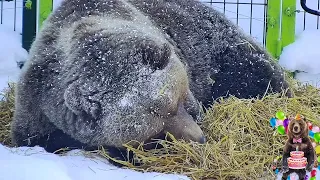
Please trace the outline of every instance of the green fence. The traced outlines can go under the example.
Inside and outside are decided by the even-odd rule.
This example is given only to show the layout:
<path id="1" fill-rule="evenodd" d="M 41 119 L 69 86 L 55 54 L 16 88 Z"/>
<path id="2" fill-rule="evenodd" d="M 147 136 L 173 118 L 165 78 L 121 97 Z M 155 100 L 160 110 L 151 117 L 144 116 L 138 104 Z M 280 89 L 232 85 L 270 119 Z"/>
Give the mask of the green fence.
<path id="1" fill-rule="evenodd" d="M 43 22 L 48 16 L 52 11 L 53 7 L 53 0 L 27 0 L 22 3 L 24 3 L 23 10 L 22 31 L 22 47 L 27 50 L 29 50 L 38 30 L 40 29 Z"/>
<path id="2" fill-rule="evenodd" d="M 269 0 L 268 3 L 267 29 L 267 44 L 266 48 L 274 57 L 278 58 L 281 54 L 283 48 L 288 45 L 294 42 L 295 38 L 295 27 L 296 5 L 296 0 Z"/>

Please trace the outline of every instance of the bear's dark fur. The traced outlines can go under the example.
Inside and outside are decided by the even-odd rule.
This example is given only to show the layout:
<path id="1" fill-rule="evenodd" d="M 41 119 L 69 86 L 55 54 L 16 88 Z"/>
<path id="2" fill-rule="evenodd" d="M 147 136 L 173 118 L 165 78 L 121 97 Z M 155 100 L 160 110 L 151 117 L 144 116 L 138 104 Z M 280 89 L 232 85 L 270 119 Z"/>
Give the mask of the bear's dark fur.
<path id="1" fill-rule="evenodd" d="M 301 120 L 298 120 L 291 116 L 290 118 L 290 122 L 288 126 L 288 134 L 287 132 L 288 139 L 285 145 L 283 150 L 282 169 L 283 175 L 281 179 L 286 180 L 289 175 L 294 172 L 298 174 L 300 180 L 304 180 L 306 174 L 306 170 L 311 171 L 314 166 L 315 160 L 316 155 L 311 141 L 308 136 L 308 126 L 306 122 L 306 120 L 302 115 Z M 290 156 L 290 152 L 292 151 L 296 151 L 297 146 L 299 151 L 303 151 L 304 155 L 307 159 L 307 167 L 304 169 L 289 169 L 289 168 L 287 160 Z M 299 142 L 294 142 L 294 138 L 298 141 L 301 137 L 301 143 Z"/>
<path id="2" fill-rule="evenodd" d="M 12 124 L 12 140 L 18 146 L 29 146 L 40 145 L 50 152 L 66 146 L 70 147 L 91 149 L 100 146 L 120 148 L 130 140 L 147 141 L 168 131 L 178 138 L 205 143 L 204 134 L 194 120 L 200 120 L 200 107 L 198 101 L 206 107 L 210 106 L 214 99 L 223 96 L 234 95 L 240 98 L 263 96 L 269 86 L 276 93 L 288 87 L 283 71 L 272 59 L 268 53 L 250 37 L 245 34 L 221 13 L 197 1 L 189 0 L 115 0 L 111 1 L 99 0 L 65 0 L 47 19 L 31 47 L 29 59 L 23 66 L 21 76 L 17 84 L 14 120 Z"/>

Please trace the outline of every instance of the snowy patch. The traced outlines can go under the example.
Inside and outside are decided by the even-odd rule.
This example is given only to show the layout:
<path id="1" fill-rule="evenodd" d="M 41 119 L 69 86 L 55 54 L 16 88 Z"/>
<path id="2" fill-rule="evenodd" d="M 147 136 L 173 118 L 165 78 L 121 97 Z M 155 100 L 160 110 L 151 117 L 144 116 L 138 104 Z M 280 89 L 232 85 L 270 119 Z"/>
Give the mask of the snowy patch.
<path id="1" fill-rule="evenodd" d="M 21 35 L 17 32 L 15 32 L 5 26 L 1 25 L 0 26 L 0 37 L 1 41 L 0 46 L 0 60 L 1 64 L 0 69 L 0 85 L 1 91 L 4 87 L 8 87 L 7 86 L 8 81 L 16 81 L 20 70 L 18 67 L 17 62 L 24 61 L 27 59 L 28 53 L 25 49 L 22 48 L 21 41 Z"/>
<path id="2" fill-rule="evenodd" d="M 0 169 L 1 179 L 20 180 L 87 180 L 91 179 L 98 180 L 107 180 L 105 179 L 120 180 L 126 179 L 135 180 L 187 180 L 187 177 L 172 174 L 150 173 L 144 173 L 133 171 L 133 170 L 117 168 L 110 164 L 104 159 L 97 157 L 85 157 L 81 151 L 77 150 L 70 151 L 66 156 L 60 156 L 46 152 L 43 148 L 37 147 L 30 148 L 26 147 L 14 148 L 9 148 L 0 144 L 0 160 L 1 158 Z"/>
<path id="3" fill-rule="evenodd" d="M 305 84 L 310 84 L 316 87 L 320 87 L 320 53 L 318 44 L 320 41 L 320 30 L 306 30 L 298 36 L 294 43 L 289 45 L 283 49 L 283 53 L 280 57 L 279 64 L 285 69 L 293 72 L 297 71 L 295 78 Z"/>
<path id="4" fill-rule="evenodd" d="M 279 64 L 286 69 L 290 71 L 300 71 L 307 72 L 313 74 L 319 74 L 320 72 L 320 54 L 319 45 L 318 45 L 320 41 L 320 30 L 306 30 L 298 36 L 295 42 L 289 45 L 283 49 L 283 52 L 280 57 Z"/>
<path id="5" fill-rule="evenodd" d="M 300 73 L 296 73 L 295 78 L 296 79 L 303 83 L 304 84 L 309 84 L 315 87 L 320 88 L 320 74 L 314 74 L 302 72 L 298 72 Z"/>

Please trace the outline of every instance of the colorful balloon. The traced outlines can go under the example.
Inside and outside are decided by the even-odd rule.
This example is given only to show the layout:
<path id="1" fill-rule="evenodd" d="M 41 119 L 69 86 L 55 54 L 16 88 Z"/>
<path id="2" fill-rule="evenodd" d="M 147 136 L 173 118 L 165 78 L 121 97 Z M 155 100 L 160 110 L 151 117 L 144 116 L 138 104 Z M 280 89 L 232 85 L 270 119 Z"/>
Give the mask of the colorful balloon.
<path id="1" fill-rule="evenodd" d="M 310 176 L 306 175 L 304 180 L 308 180 L 308 177 Z M 298 179 L 298 178 L 297 177 L 297 179 Z"/>
<path id="2" fill-rule="evenodd" d="M 309 136 L 314 139 L 314 135 L 315 133 L 311 131 L 309 131 Z"/>
<path id="3" fill-rule="evenodd" d="M 288 126 L 290 122 L 291 121 L 287 119 L 286 118 L 283 122 L 284 127 L 288 127 Z"/>
<path id="4" fill-rule="evenodd" d="M 318 156 L 317 159 L 318 162 L 320 162 L 320 156 Z M 320 164 L 318 167 L 319 169 Z"/>
<path id="5" fill-rule="evenodd" d="M 281 120 L 277 120 L 276 126 L 278 126 L 283 125 L 283 121 Z"/>
<path id="6" fill-rule="evenodd" d="M 311 123 L 310 122 L 306 123 L 308 124 L 308 129 L 311 130 L 312 130 L 313 127 Z"/>
<path id="7" fill-rule="evenodd" d="M 279 125 L 277 129 L 278 131 L 281 135 L 285 134 L 285 127 L 283 125 Z M 319 135 L 320 135 L 320 134 L 319 133 Z M 320 138 L 320 137 L 319 136 L 319 138 Z"/>
<path id="8" fill-rule="evenodd" d="M 317 172 L 315 171 L 317 170 L 312 170 L 311 173 L 311 177 L 315 177 Z"/>
<path id="9" fill-rule="evenodd" d="M 318 146 L 320 145 L 316 146 L 315 150 L 316 152 L 316 154 L 320 154 L 320 146 Z"/>
<path id="10" fill-rule="evenodd" d="M 318 132 L 314 134 L 314 138 L 315 142 L 319 142 L 320 140 L 320 133 Z"/>
<path id="11" fill-rule="evenodd" d="M 270 120 L 270 124 L 272 127 L 273 128 L 276 126 L 277 120 L 276 118 L 271 118 Z"/>
<path id="12" fill-rule="evenodd" d="M 310 180 L 316 180 L 316 177 L 311 177 Z"/>
<path id="13" fill-rule="evenodd" d="M 276 113 L 276 118 L 280 120 L 284 120 L 285 119 L 285 115 L 284 112 L 280 111 Z"/>
<path id="14" fill-rule="evenodd" d="M 317 126 L 316 126 L 312 128 L 312 130 L 314 133 L 319 132 L 320 132 L 320 128 Z"/>

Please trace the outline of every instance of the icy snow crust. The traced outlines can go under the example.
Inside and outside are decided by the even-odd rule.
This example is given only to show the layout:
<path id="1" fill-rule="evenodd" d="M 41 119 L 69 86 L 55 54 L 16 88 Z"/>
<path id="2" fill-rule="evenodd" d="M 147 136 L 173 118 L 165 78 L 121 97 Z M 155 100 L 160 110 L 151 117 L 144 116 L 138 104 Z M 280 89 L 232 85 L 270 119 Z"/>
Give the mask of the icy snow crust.
<path id="1" fill-rule="evenodd" d="M 69 151 L 65 156 L 59 156 L 51 153 L 47 153 L 43 148 L 38 147 L 28 148 L 30 147 L 8 148 L 0 144 L 0 179 L 7 180 L 87 180 L 91 179 L 98 180 L 104 180 L 108 179 L 117 180 L 129 179 L 130 180 L 190 180 L 185 176 L 171 174 L 153 173 L 142 173 L 127 169 L 123 169 L 117 168 L 109 164 L 105 159 L 93 156 L 84 155 L 84 152 L 77 150 Z"/>

